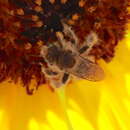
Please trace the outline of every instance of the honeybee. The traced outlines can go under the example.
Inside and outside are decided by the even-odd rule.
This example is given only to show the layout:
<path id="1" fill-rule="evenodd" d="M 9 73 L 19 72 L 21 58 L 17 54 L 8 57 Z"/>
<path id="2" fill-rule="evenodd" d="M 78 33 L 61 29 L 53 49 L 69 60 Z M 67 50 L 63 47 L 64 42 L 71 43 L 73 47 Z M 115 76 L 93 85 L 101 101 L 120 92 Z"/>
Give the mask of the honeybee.
<path id="1" fill-rule="evenodd" d="M 92 81 L 98 81 L 103 79 L 104 77 L 104 72 L 100 66 L 98 65 L 93 61 L 86 57 L 87 56 L 94 45 L 97 44 L 98 40 L 97 34 L 93 32 L 89 32 L 91 33 L 86 38 L 83 44 L 81 45 L 77 44 L 79 43 L 77 36 L 76 38 L 76 35 L 69 25 L 65 24 L 63 24 L 64 29 L 63 32 L 56 32 L 56 35 L 58 39 L 58 41 L 53 43 L 50 43 L 45 46 L 45 44 L 41 49 L 41 53 L 40 51 L 41 56 L 45 59 L 48 66 L 47 68 L 43 67 L 42 66 L 42 71 L 45 75 L 51 85 L 52 86 L 59 87 L 65 84 L 70 80 L 70 76 L 75 76 L 84 79 Z"/>

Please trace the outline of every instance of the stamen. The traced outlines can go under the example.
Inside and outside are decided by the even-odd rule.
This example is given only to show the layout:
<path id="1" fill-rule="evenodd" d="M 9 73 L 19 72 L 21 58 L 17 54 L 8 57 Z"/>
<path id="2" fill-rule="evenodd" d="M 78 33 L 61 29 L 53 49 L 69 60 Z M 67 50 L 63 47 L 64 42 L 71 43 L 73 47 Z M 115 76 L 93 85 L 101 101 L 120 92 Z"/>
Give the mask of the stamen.
<path id="1" fill-rule="evenodd" d="M 55 0 L 49 0 L 50 3 L 53 4 L 55 3 Z"/>
<path id="2" fill-rule="evenodd" d="M 41 46 L 45 43 L 43 41 L 39 40 L 37 43 L 37 45 Z"/>
<path id="3" fill-rule="evenodd" d="M 79 7 L 84 7 L 84 6 L 86 2 L 85 0 L 80 0 L 79 3 Z"/>
<path id="4" fill-rule="evenodd" d="M 26 43 L 25 45 L 25 49 L 28 50 L 32 48 L 32 47 L 31 43 Z"/>
<path id="5" fill-rule="evenodd" d="M 18 9 L 17 10 L 17 14 L 20 15 L 24 15 L 24 12 L 22 8 Z"/>
<path id="6" fill-rule="evenodd" d="M 36 27 L 42 27 L 43 26 L 43 22 L 41 21 L 37 21 L 36 23 Z"/>
<path id="7" fill-rule="evenodd" d="M 37 6 L 33 9 L 37 12 L 42 12 L 43 10 L 43 8 L 39 6 Z"/>
<path id="8" fill-rule="evenodd" d="M 61 0 L 61 3 L 64 4 L 69 0 Z"/>
<path id="9" fill-rule="evenodd" d="M 32 20 L 34 21 L 38 21 L 39 17 L 36 15 L 32 15 Z"/>
<path id="10" fill-rule="evenodd" d="M 78 14 L 74 14 L 73 16 L 72 14 L 72 20 L 78 20 L 79 16 Z"/>
<path id="11" fill-rule="evenodd" d="M 35 3 L 40 6 L 41 6 L 42 2 L 42 0 L 35 0 Z"/>
<path id="12" fill-rule="evenodd" d="M 68 22 L 69 25 L 74 25 L 75 23 L 75 21 L 71 19 L 69 19 Z"/>

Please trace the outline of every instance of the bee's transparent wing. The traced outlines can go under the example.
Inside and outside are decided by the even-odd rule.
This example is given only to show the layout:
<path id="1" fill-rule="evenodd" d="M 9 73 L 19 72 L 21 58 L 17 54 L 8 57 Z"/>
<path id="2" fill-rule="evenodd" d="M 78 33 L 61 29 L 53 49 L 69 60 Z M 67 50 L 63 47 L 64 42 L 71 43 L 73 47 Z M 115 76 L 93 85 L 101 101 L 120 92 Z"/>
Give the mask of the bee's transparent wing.
<path id="1" fill-rule="evenodd" d="M 99 81 L 104 79 L 104 71 L 96 64 L 88 60 L 83 58 L 84 57 L 78 56 L 76 58 L 76 63 L 74 67 L 70 69 L 67 70 L 68 72 L 80 78 L 81 78 L 91 81 Z"/>

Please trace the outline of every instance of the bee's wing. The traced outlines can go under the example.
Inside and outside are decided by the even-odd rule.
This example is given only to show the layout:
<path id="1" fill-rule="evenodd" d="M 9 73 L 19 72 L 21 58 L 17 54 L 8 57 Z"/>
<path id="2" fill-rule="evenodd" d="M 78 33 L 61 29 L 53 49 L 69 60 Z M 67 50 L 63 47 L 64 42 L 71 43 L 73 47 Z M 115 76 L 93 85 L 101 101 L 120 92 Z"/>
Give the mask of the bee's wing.
<path id="1" fill-rule="evenodd" d="M 76 63 L 74 67 L 70 69 L 67 70 L 68 72 L 80 78 L 81 78 L 91 81 L 99 81 L 104 79 L 104 71 L 96 64 L 88 60 L 83 58 L 84 57 L 78 56 L 76 58 Z"/>

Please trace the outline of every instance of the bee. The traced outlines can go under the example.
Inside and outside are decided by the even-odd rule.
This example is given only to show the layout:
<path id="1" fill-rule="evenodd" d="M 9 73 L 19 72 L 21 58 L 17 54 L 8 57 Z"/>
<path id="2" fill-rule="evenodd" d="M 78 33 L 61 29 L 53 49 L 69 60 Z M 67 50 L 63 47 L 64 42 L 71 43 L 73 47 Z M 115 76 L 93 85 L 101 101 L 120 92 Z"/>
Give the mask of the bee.
<path id="1" fill-rule="evenodd" d="M 70 26 L 66 24 L 63 24 L 64 29 L 63 32 L 56 32 L 56 35 L 58 39 L 58 41 L 53 43 L 49 43 L 46 45 L 42 46 L 41 50 L 40 55 L 45 59 L 48 66 L 47 68 L 43 67 L 42 66 L 42 71 L 45 75 L 51 85 L 52 86 L 59 87 L 69 82 L 71 76 L 74 76 L 91 81 L 99 81 L 103 79 L 104 77 L 104 72 L 101 67 L 87 57 L 90 51 L 94 45 L 98 43 L 98 38 L 96 34 L 97 33 L 91 32 L 90 33 L 81 46 L 79 43 L 79 41 L 74 32 Z"/>

